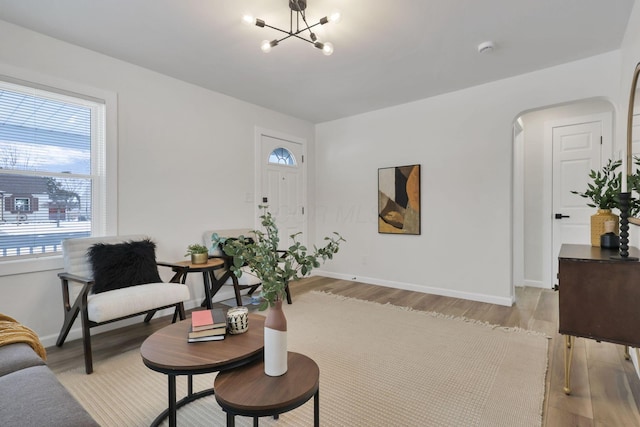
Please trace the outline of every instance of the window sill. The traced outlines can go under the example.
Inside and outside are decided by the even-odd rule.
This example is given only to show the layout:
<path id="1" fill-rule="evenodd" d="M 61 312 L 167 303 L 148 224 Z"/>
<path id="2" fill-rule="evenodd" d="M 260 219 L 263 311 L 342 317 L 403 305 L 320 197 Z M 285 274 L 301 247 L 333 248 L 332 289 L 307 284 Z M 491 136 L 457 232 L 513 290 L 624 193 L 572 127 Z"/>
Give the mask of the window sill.
<path id="1" fill-rule="evenodd" d="M 63 268 L 63 260 L 61 255 L 52 255 L 33 258 L 28 258 L 4 261 L 0 261 L 0 277 L 7 276 L 31 273 L 61 269 Z"/>

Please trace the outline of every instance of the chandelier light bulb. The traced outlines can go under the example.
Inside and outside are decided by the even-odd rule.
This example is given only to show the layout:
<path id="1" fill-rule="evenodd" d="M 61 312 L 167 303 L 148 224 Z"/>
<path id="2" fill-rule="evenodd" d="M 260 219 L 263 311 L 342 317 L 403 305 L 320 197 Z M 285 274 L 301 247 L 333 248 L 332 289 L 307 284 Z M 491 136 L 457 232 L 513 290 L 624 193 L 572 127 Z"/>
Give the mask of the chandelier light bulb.
<path id="1" fill-rule="evenodd" d="M 341 18 L 341 14 L 339 11 L 335 11 L 328 17 L 328 21 L 332 23 L 336 23 L 340 22 Z"/>
<path id="2" fill-rule="evenodd" d="M 242 18 L 242 22 L 247 25 L 254 25 L 256 21 L 254 17 L 250 15 L 244 15 Z"/>
<path id="3" fill-rule="evenodd" d="M 329 56 L 334 52 L 334 48 L 332 43 L 328 42 L 327 42 L 323 44 L 322 50 L 324 54 L 324 55 Z"/>
<path id="4" fill-rule="evenodd" d="M 264 41 L 261 44 L 261 50 L 265 53 L 269 53 L 274 46 L 278 45 L 278 40 L 274 40 L 270 41 L 266 40 L 262 40 Z"/>
<path id="5" fill-rule="evenodd" d="M 269 40 L 263 40 L 261 44 L 261 49 L 264 53 L 268 53 L 270 52 L 272 48 L 271 44 Z"/>

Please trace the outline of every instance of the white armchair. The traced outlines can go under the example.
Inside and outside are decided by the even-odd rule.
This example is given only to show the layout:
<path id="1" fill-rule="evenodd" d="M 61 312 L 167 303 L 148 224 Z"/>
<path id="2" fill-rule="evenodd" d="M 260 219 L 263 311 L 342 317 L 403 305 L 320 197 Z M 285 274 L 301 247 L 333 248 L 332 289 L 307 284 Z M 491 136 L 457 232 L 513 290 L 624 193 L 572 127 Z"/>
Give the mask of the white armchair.
<path id="1" fill-rule="evenodd" d="M 184 302 L 191 297 L 187 285 L 176 283 L 183 273 L 179 265 L 155 262 L 155 245 L 142 235 L 129 235 L 127 236 L 93 237 L 62 240 L 64 272 L 57 275 L 61 280 L 65 317 L 56 345 L 62 346 L 78 314 L 81 316 L 85 364 L 86 373 L 90 374 L 93 370 L 90 332 L 90 328 L 143 314 L 146 314 L 144 321 L 148 323 L 158 310 L 175 307 L 173 321 L 185 319 Z M 168 283 L 162 282 L 157 271 L 157 265 L 171 267 L 177 272 Z M 149 242 L 145 247 L 132 247 L 131 243 L 140 243 L 144 241 Z M 118 257 L 124 257 L 125 262 L 118 264 Z M 109 270 L 113 273 L 110 277 Z M 126 252 L 127 248 L 133 248 Z"/>

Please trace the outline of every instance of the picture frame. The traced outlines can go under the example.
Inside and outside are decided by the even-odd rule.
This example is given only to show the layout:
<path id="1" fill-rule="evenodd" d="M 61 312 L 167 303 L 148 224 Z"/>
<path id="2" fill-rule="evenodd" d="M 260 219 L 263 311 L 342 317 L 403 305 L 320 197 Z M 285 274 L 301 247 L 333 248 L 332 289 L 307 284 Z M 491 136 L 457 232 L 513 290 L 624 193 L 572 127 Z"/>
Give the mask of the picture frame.
<path id="1" fill-rule="evenodd" d="M 381 168 L 378 169 L 378 232 L 382 234 L 396 234 L 421 235 L 421 187 L 420 183 L 421 177 L 421 168 L 420 164 Z"/>

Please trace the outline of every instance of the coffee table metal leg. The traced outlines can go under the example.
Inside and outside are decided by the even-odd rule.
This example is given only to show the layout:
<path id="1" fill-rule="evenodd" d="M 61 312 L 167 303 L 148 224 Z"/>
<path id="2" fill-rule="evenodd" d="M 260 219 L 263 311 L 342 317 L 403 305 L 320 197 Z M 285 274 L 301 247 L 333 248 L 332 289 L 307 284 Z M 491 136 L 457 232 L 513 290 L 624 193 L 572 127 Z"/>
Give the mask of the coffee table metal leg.
<path id="1" fill-rule="evenodd" d="M 169 422 L 169 427 L 176 427 L 177 423 L 177 419 L 176 412 L 177 411 L 176 404 L 176 376 L 169 374 L 168 377 L 168 400 L 169 400 L 168 404 L 169 414 L 168 412 Z"/>
<path id="2" fill-rule="evenodd" d="M 319 387 L 314 396 L 314 427 L 319 427 Z"/>
<path id="3" fill-rule="evenodd" d="M 230 412 L 226 412 L 226 423 L 227 427 L 235 427 L 235 415 Z"/>

